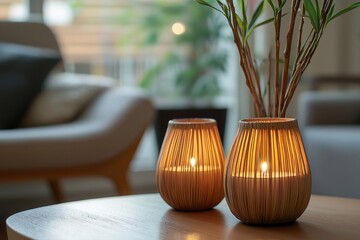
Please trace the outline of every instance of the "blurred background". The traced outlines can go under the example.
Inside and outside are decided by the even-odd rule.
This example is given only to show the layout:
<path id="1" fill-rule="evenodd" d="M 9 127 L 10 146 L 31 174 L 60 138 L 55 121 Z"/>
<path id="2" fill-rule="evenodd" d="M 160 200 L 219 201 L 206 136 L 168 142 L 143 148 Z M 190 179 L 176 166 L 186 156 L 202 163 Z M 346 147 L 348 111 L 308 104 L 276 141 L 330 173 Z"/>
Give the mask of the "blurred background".
<path id="1" fill-rule="evenodd" d="M 151 0 L 2 0 L 0 4 L 0 19 L 8 21 L 42 21 L 54 31 L 64 57 L 65 69 L 68 72 L 107 76 L 113 78 L 118 86 L 144 88 L 152 97 L 158 110 L 186 108 L 208 108 L 227 109 L 223 137 L 225 152 L 229 149 L 232 140 L 236 133 L 238 120 L 252 115 L 251 101 L 240 70 L 236 50 L 231 39 L 231 34 L 222 16 L 201 6 L 190 0 L 169 0 L 165 1 Z M 313 90 L 316 79 L 335 77 L 339 80 L 331 82 L 331 89 L 343 89 L 342 79 L 350 77 L 357 80 L 350 83 L 351 91 L 360 86 L 360 25 L 360 15 L 358 10 L 353 12 L 333 22 L 328 28 L 290 106 L 287 116 L 301 119 L 298 99 L 302 92 Z M 8 215 L 25 209 L 54 203 L 46 185 L 41 182 L 17 182 L 15 183 L 0 183 L 0 215 L 2 224 Z M 156 140 L 156 129 L 152 126 L 146 133 L 132 163 L 130 177 L 134 193 L 156 192 L 154 178 L 159 144 Z M 111 196 L 116 194 L 111 183 L 104 179 L 69 179 L 62 182 L 67 201 L 96 197 Z M 269 38 L 265 29 L 260 29 L 254 36 L 253 42 L 259 56 L 266 56 L 265 47 Z M 338 5 L 344 7 L 354 1 L 338 1 Z M 360 152 L 355 158 L 360 161 Z M 327 85 L 322 91 L 328 91 Z"/>

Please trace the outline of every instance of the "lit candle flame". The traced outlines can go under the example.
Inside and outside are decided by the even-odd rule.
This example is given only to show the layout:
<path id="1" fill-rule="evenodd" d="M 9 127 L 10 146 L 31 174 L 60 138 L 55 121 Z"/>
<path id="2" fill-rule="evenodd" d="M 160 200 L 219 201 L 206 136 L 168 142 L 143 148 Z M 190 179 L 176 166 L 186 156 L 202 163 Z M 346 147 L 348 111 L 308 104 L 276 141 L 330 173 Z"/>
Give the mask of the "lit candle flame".
<path id="1" fill-rule="evenodd" d="M 261 170 L 264 174 L 267 170 L 268 166 L 267 167 L 267 162 L 263 162 L 261 165 Z"/>
<path id="2" fill-rule="evenodd" d="M 194 168 L 196 164 L 196 160 L 193 156 L 190 160 L 190 164 L 192 168 Z"/>

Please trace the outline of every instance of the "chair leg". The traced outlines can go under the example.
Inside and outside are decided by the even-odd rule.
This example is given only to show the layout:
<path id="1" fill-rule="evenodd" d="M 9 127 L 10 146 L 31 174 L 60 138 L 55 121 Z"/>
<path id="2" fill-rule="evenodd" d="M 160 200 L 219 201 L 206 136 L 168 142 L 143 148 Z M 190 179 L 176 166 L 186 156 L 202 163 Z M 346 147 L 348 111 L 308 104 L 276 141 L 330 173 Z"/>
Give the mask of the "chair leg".
<path id="1" fill-rule="evenodd" d="M 119 195 L 129 195 L 132 193 L 130 185 L 127 178 L 129 170 L 130 163 L 132 160 L 143 135 L 143 132 L 138 138 L 134 140 L 134 141 L 129 147 L 119 154 L 112 159 L 112 163 L 114 163 L 107 167 L 105 175 L 111 179 L 114 183 L 116 187 L 116 189 Z"/>
<path id="2" fill-rule="evenodd" d="M 132 193 L 131 188 L 128 182 L 126 174 L 118 174 L 118 176 L 114 177 L 112 179 L 114 183 L 118 194 L 121 195 L 130 195 Z"/>
<path id="3" fill-rule="evenodd" d="M 57 203 L 61 203 L 64 202 L 64 195 L 63 195 L 60 183 L 58 180 L 48 180 L 48 183 L 51 189 L 53 195 Z"/>

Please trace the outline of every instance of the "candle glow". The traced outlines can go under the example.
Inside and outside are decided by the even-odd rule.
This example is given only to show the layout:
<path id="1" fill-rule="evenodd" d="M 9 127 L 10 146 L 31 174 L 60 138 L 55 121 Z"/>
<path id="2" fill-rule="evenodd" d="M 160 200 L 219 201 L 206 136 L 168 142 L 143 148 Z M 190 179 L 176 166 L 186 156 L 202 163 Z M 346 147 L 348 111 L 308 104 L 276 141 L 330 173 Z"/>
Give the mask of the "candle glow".
<path id="1" fill-rule="evenodd" d="M 196 164 L 196 160 L 193 156 L 190 160 L 190 164 L 192 168 L 194 168 Z"/>
<path id="2" fill-rule="evenodd" d="M 267 162 L 263 162 L 261 165 L 261 169 L 262 173 L 265 173 L 267 171 L 268 165 L 267 167 Z"/>

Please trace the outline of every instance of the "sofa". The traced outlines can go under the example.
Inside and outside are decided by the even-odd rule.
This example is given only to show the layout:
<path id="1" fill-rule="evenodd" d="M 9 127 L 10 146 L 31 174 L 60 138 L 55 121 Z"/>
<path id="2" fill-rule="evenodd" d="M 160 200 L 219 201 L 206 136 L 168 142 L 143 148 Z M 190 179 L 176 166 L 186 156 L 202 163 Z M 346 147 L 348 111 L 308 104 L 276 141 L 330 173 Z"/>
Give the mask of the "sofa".
<path id="1" fill-rule="evenodd" d="M 348 90 L 332 91 L 310 91 L 301 93 L 299 97 L 298 108 L 298 119 L 308 158 L 312 173 L 313 193 L 317 194 L 356 198 L 360 198 L 360 92 Z"/>
<path id="2" fill-rule="evenodd" d="M 64 63 L 60 48 L 52 31 L 44 23 L 28 22 L 8 22 L 0 21 L 0 178 L 0 182 L 15 181 L 43 180 L 48 182 L 56 200 L 60 202 L 64 201 L 64 197 L 59 180 L 70 177 L 101 176 L 112 180 L 119 194 L 131 194 L 131 188 L 127 178 L 129 166 L 144 132 L 152 123 L 155 111 L 150 99 L 142 90 L 117 87 L 114 80 L 106 77 L 64 72 Z"/>

